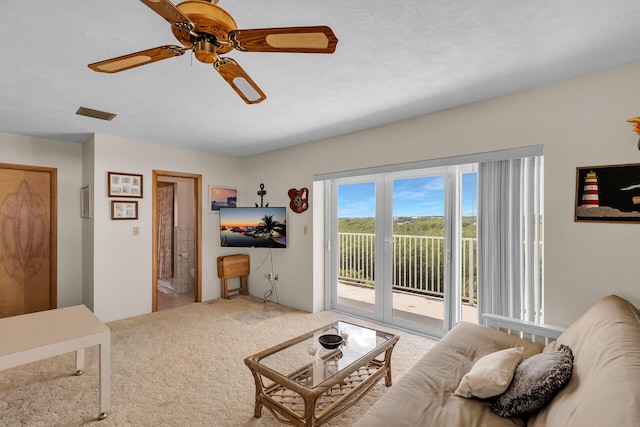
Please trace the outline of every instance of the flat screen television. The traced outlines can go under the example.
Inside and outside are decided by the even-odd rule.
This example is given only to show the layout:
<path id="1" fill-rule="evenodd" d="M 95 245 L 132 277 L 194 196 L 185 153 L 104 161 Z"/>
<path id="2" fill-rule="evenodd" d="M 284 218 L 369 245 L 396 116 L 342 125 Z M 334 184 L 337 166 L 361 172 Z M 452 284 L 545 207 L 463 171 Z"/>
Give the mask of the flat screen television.
<path id="1" fill-rule="evenodd" d="M 221 207 L 219 211 L 220 229 L 220 242 L 222 247 L 253 247 L 276 248 L 287 248 L 286 207 L 239 207 L 233 208 Z"/>

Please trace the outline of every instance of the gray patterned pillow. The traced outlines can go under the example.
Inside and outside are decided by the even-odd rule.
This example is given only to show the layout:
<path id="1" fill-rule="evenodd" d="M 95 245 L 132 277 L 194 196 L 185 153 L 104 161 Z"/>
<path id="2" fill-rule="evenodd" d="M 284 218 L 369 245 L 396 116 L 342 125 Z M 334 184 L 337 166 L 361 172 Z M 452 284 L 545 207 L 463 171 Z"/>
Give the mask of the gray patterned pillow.
<path id="1" fill-rule="evenodd" d="M 521 416 L 533 413 L 545 406 L 551 399 L 570 379 L 573 366 L 573 353 L 567 345 L 561 345 L 557 351 L 537 354 L 523 361 L 517 368 L 511 383 L 505 392 L 499 396 L 490 409 L 496 414 L 503 417 Z"/>

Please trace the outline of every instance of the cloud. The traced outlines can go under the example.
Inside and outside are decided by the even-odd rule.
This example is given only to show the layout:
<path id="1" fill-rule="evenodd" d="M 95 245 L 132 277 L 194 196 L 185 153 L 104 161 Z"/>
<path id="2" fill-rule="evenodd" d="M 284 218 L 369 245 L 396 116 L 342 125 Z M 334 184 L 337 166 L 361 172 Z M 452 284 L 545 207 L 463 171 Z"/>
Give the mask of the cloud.
<path id="1" fill-rule="evenodd" d="M 633 185 L 623 188 L 620 189 L 620 190 L 624 191 L 633 190 L 631 189 L 636 189 L 640 188 L 640 184 L 635 184 L 637 185 Z"/>
<path id="2" fill-rule="evenodd" d="M 375 207 L 375 200 L 371 198 L 369 199 L 362 199 L 355 202 L 349 203 L 340 203 L 338 215 L 340 217 L 361 217 L 365 216 L 369 217 L 374 215 Z"/>

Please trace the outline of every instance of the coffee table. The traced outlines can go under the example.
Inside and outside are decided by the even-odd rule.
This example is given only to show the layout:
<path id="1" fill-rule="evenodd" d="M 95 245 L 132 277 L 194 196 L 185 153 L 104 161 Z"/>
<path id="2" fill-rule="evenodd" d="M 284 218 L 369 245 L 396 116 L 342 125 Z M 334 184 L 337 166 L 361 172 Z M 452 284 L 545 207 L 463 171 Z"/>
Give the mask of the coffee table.
<path id="1" fill-rule="evenodd" d="M 245 359 L 245 363 L 252 372 L 256 385 L 254 417 L 261 417 L 263 407 L 267 408 L 280 423 L 308 427 L 318 426 L 346 410 L 362 398 L 384 376 L 386 386 L 392 386 L 391 354 L 399 336 L 342 321 L 338 321 L 275 346 Z M 338 348 L 326 349 L 320 345 L 318 338 L 326 334 L 336 334 L 343 337 L 343 342 Z"/>

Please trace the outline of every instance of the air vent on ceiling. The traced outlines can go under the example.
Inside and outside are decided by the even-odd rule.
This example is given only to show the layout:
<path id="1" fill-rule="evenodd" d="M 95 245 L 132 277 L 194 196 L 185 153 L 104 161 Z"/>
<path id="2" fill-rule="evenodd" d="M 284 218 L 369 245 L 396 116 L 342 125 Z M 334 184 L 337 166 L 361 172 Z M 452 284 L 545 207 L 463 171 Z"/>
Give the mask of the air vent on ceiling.
<path id="1" fill-rule="evenodd" d="M 116 114 L 84 107 L 80 107 L 77 111 L 76 114 L 88 117 L 104 120 L 110 121 L 117 116 Z"/>

